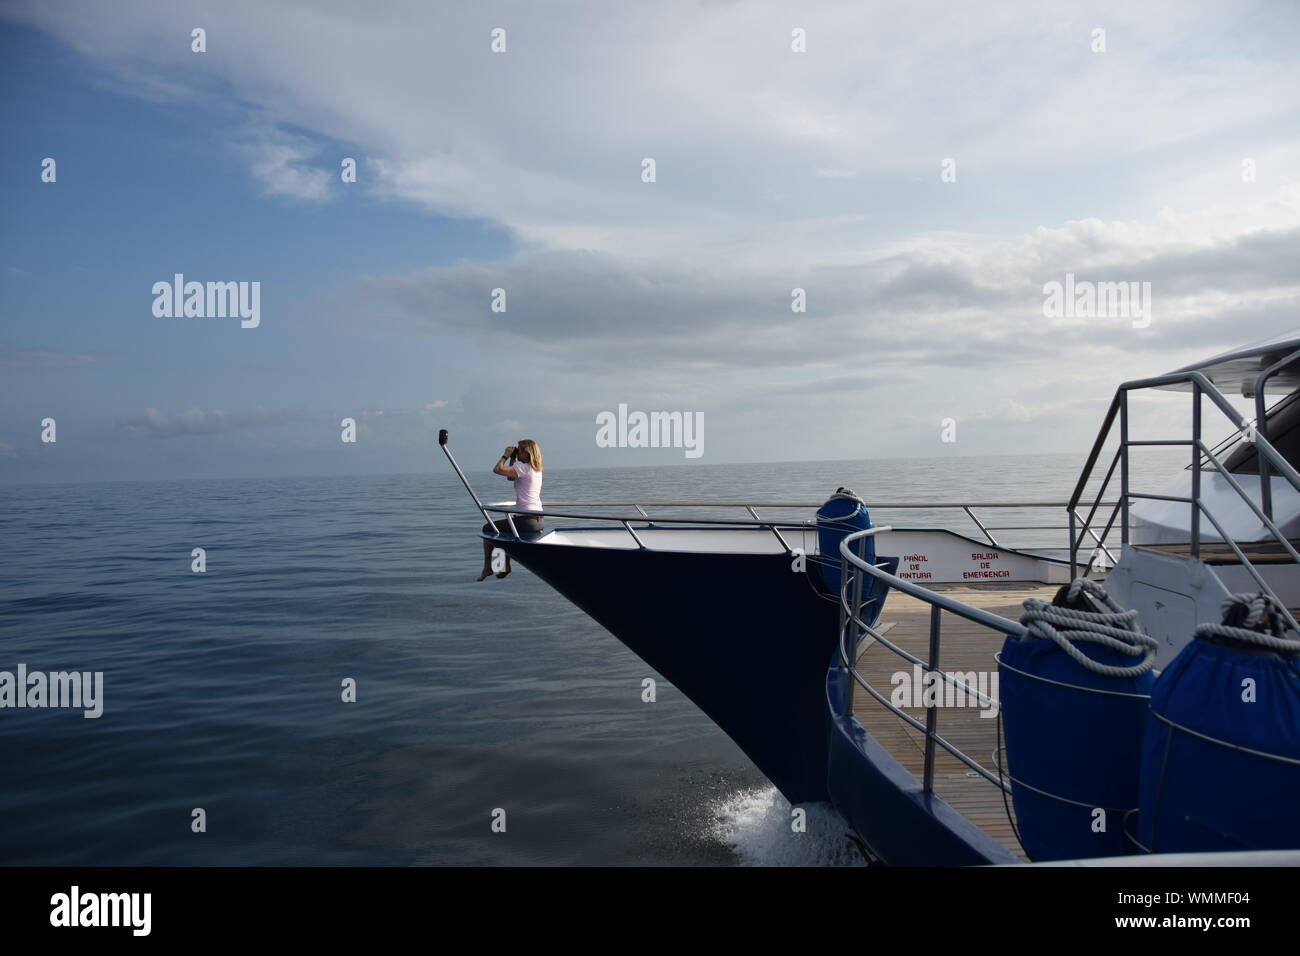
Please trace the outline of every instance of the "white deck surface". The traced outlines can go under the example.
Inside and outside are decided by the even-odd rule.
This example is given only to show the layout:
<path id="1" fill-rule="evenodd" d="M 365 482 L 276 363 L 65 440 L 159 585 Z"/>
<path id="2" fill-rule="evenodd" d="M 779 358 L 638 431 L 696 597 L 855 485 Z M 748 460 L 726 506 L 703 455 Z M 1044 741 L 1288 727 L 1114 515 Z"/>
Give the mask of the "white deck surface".
<path id="1" fill-rule="evenodd" d="M 784 554 L 786 550 L 772 531 L 763 529 L 747 529 L 727 530 L 680 528 L 644 528 L 634 525 L 637 534 L 648 548 L 659 551 L 765 554 Z M 621 529 L 568 529 L 551 531 L 539 539 L 541 543 L 566 546 L 636 549 L 637 545 L 629 533 Z M 816 553 L 817 541 L 815 532 L 796 529 L 782 529 L 781 533 L 791 547 L 802 548 L 807 555 Z"/>

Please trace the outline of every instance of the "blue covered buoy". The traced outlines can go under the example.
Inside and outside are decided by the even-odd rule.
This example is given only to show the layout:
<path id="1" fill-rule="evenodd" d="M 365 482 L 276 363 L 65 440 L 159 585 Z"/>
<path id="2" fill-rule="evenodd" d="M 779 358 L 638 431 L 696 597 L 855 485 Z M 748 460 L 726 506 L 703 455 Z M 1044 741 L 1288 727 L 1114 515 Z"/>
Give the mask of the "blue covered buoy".
<path id="1" fill-rule="evenodd" d="M 1124 835 L 1124 815 L 1138 805 L 1141 741 L 1152 684 L 1156 641 L 1142 632 L 1133 611 L 1120 610 L 1097 583 L 1081 579 L 1061 589 L 1051 605 L 1030 598 L 1021 621 L 1031 633 L 1025 639 L 1009 635 L 999 655 L 1000 703 L 1006 760 L 1021 847 L 1032 861 L 1045 861 L 1126 855 L 1135 849 Z M 1103 607 L 1089 603 L 1084 590 L 1096 597 Z"/>
<path id="2" fill-rule="evenodd" d="M 870 518 L 864 503 L 851 491 L 841 487 L 816 513 L 822 584 L 828 594 L 838 595 L 841 582 L 842 559 L 839 546 L 848 534 L 871 528 Z M 864 539 L 865 550 L 863 554 L 866 561 L 874 564 L 876 560 L 875 540 L 873 535 Z"/>
<path id="3" fill-rule="evenodd" d="M 1203 625 L 1156 681 L 1144 748 L 1138 838 L 1152 852 L 1300 849 L 1300 641 L 1278 637 L 1284 632 L 1271 599 L 1258 595 L 1235 595 L 1225 603 L 1224 624 Z"/>

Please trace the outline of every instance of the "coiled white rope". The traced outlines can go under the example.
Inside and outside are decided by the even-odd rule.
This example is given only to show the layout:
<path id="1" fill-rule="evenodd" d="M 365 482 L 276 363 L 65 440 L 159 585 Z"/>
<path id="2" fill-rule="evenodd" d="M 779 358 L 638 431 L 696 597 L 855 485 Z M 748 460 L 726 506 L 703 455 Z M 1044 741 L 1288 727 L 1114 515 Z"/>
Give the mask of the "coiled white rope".
<path id="1" fill-rule="evenodd" d="M 1077 601 L 1081 592 L 1086 592 L 1109 610 L 1094 612 L 1059 606 L 1034 598 L 1024 600 L 1025 612 L 1019 620 L 1032 637 L 1052 640 L 1070 657 L 1087 670 L 1104 676 L 1120 678 L 1137 677 L 1151 669 L 1155 662 L 1158 641 L 1143 631 L 1136 610 L 1124 610 L 1115 603 L 1100 584 L 1088 579 L 1076 578 L 1069 587 L 1068 597 L 1071 602 Z M 1092 659 L 1077 647 L 1075 643 L 1093 643 L 1108 647 L 1129 656 L 1142 658 L 1139 662 L 1128 666 L 1109 665 Z"/>
<path id="2" fill-rule="evenodd" d="M 839 487 L 834 494 L 830 496 L 826 503 L 839 499 L 849 500 L 855 502 L 859 505 L 865 505 L 865 501 L 852 490 L 845 487 Z M 835 519 L 823 518 L 823 520 L 832 521 L 838 521 L 843 519 Z M 849 512 L 849 517 L 852 517 L 857 511 Z"/>
<path id="3" fill-rule="evenodd" d="M 1227 638 L 1290 654 L 1300 653 L 1300 641 L 1279 636 L 1288 629 L 1278 604 L 1272 596 L 1261 592 L 1256 594 L 1240 593 L 1231 595 L 1221 604 L 1221 611 L 1226 618 L 1230 611 L 1239 606 L 1245 608 L 1247 612 L 1241 623 L 1245 626 L 1236 626 L 1220 623 L 1207 623 L 1199 625 L 1196 630 L 1196 636 Z"/>

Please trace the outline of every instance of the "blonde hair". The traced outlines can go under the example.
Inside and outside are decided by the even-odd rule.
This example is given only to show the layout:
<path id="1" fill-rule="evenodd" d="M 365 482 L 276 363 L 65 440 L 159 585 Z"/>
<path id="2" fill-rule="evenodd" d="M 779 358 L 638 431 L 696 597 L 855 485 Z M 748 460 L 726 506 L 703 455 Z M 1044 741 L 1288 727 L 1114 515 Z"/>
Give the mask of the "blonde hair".
<path id="1" fill-rule="evenodd" d="M 518 457 L 526 462 L 535 470 L 539 472 L 543 471 L 543 464 L 542 453 L 537 443 L 531 439 L 521 439 L 518 444 L 517 449 L 520 453 Z"/>

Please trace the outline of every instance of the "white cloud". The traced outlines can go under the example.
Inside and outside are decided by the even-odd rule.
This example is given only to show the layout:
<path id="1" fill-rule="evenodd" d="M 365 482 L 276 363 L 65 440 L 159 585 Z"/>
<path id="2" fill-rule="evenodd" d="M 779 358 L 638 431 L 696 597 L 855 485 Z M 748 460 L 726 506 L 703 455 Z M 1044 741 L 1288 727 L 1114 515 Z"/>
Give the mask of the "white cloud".
<path id="1" fill-rule="evenodd" d="M 339 143 L 364 160 L 357 189 L 374 197 L 500 224 L 524 240 L 522 253 L 506 262 L 466 261 L 362 282 L 392 313 L 527 369 L 528 389 L 509 380 L 457 403 L 486 427 L 533 430 L 538 421 L 590 421 L 589 410 L 647 395 L 641 407 L 710 407 L 759 428 L 804 420 L 792 410 L 835 391 L 842 406 L 887 392 L 889 414 L 824 420 L 789 435 L 810 441 L 844 427 L 877 437 L 957 408 L 974 421 L 1042 422 L 1045 440 L 1067 434 L 1121 378 L 1154 373 L 1293 324 L 1300 293 L 1294 266 L 1300 258 L 1300 62 L 1293 53 L 1300 13 L 1289 5 L 1152 2 L 963 4 L 707 3 L 672 0 L 650 5 L 391 3 L 378 10 L 339 2 L 203 6 L 150 0 L 109 8 L 86 0 L 9 11 L 56 33 L 143 96 L 189 101 L 225 120 L 267 193 L 313 202 L 328 199 L 339 161 L 322 144 Z M 1149 330 L 1114 321 L 1045 319 L 1041 286 L 1069 272 L 1087 280 L 1151 282 L 1156 312 Z M 210 52 L 191 54 L 187 37 L 201 11 Z M 507 287 L 509 312 L 489 314 L 486 291 Z M 509 53 L 489 53 L 489 29 L 507 27 Z M 808 289 L 808 313 L 790 313 L 790 288 Z M 808 53 L 789 51 L 791 27 L 808 29 Z M 1090 52 L 1091 29 L 1106 26 L 1108 52 Z M 1258 160 L 1259 182 L 1241 182 L 1241 158 Z M 640 182 L 641 159 L 656 158 L 658 182 Z M 939 182 L 944 157 L 957 159 L 958 182 Z"/>
<path id="2" fill-rule="evenodd" d="M 282 196 L 309 202 L 321 202 L 331 198 L 330 189 L 333 179 L 332 173 L 309 165 L 319 150 L 303 137 L 292 137 L 263 125 L 251 128 L 239 147 L 253 175 L 262 185 L 267 195 Z"/>
<path id="3" fill-rule="evenodd" d="M 1082 15 L 1071 6 L 1027 2 L 997 6 L 956 4 L 867 5 L 843 0 L 807 9 L 772 0 L 744 5 L 673 2 L 643 6 L 506 4 L 489 12 L 469 5 L 407 1 L 377 12 L 343 4 L 227 4 L 214 8 L 151 0 L 113 9 L 85 1 L 20 8 L 18 15 L 44 25 L 117 72 L 189 88 L 194 99 L 242 103 L 251 118 L 294 134 L 249 156 L 252 170 L 272 193 L 321 200 L 337 162 L 314 169 L 300 133 L 353 143 L 368 158 L 366 188 L 445 213 L 492 219 L 543 245 L 646 255 L 744 238 L 752 229 L 858 211 L 868 214 L 851 235 L 857 247 L 900 232 L 911 204 L 962 203 L 981 196 L 995 214 L 1002 194 L 1053 184 L 1058 201 L 1075 194 L 1104 198 L 1114 179 L 1094 166 L 1124 162 L 1120 177 L 1176 175 L 1142 195 L 1123 195 L 1143 215 L 1152 201 L 1197 199 L 1183 191 L 1215 163 L 1230 180 L 1240 156 L 1279 151 L 1294 160 L 1290 117 L 1300 103 L 1300 66 L 1286 37 L 1298 15 L 1281 4 L 1260 7 L 1258 30 L 1237 41 L 1242 13 L 1210 3 L 1099 3 Z M 201 9 L 210 52 L 191 54 L 187 33 Z M 960 182 L 938 194 L 938 162 L 957 158 Z M 509 29 L 509 53 L 490 54 L 487 31 L 499 21 Z M 788 34 L 795 20 L 809 32 L 808 53 L 791 53 Z M 642 156 L 656 157 L 660 181 L 647 185 L 638 179 Z M 1107 24 L 1108 53 L 1089 52 L 1094 24 Z M 841 246 L 841 233 L 820 243 L 823 253 Z M 770 247 L 773 260 L 796 244 Z M 921 189 L 902 187 L 919 174 Z"/>

